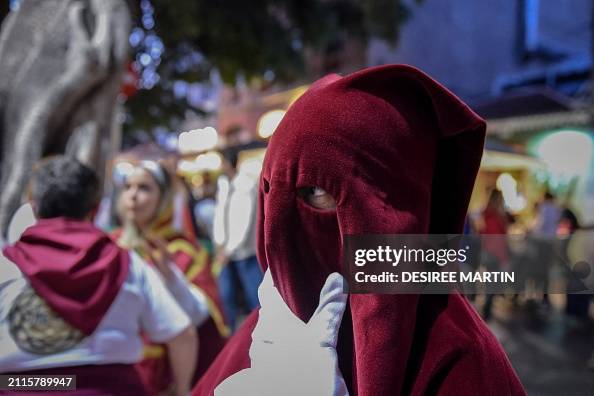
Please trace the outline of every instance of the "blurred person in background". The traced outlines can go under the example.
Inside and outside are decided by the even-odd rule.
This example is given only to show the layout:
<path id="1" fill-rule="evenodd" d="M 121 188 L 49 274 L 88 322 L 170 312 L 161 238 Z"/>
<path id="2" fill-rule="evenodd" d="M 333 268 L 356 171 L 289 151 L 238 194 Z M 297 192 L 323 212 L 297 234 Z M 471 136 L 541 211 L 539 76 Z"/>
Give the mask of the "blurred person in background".
<path id="1" fill-rule="evenodd" d="M 493 189 L 490 194 L 487 204 L 481 215 L 479 234 L 488 236 L 481 238 L 482 253 L 481 262 L 485 266 L 487 271 L 504 271 L 509 269 L 509 248 L 507 243 L 508 217 L 504 205 L 504 200 L 501 191 Z M 484 320 L 489 320 L 491 317 L 494 294 L 487 292 L 483 313 Z"/>
<path id="2" fill-rule="evenodd" d="M 562 268 L 569 272 L 569 279 L 567 287 L 569 291 L 565 307 L 565 312 L 569 315 L 571 315 L 583 322 L 587 322 L 589 318 L 589 310 L 591 295 L 587 294 L 577 294 L 572 292 L 575 287 L 578 291 L 581 285 L 577 284 L 581 279 L 577 280 L 575 275 L 571 273 L 572 271 L 572 264 L 569 255 L 569 247 L 574 233 L 580 229 L 579 221 L 576 215 L 568 206 L 562 208 L 557 229 L 557 235 L 559 239 L 559 253 L 561 257 L 562 264 Z"/>
<path id="3" fill-rule="evenodd" d="M 216 283 L 212 275 L 208 253 L 192 239 L 179 232 L 174 227 L 173 190 L 171 177 L 163 165 L 155 161 L 139 161 L 124 178 L 117 204 L 120 220 L 124 226 L 113 234 L 119 245 L 137 252 L 158 270 L 164 283 L 198 329 L 200 348 L 193 351 L 198 357 L 198 363 L 193 377 L 194 381 L 206 370 L 224 344 L 228 331 L 225 325 Z M 171 386 L 174 380 L 167 360 L 171 353 L 165 346 L 154 343 L 146 343 L 144 350 L 144 359 L 137 366 L 139 372 L 148 387 L 156 392 L 166 392 Z"/>
<path id="4" fill-rule="evenodd" d="M 532 230 L 535 235 L 551 239 L 556 235 L 559 223 L 561 219 L 562 209 L 555 201 L 554 197 L 550 191 L 546 191 L 542 199 L 537 206 L 537 212 Z"/>
<path id="5" fill-rule="evenodd" d="M 63 392 L 69 395 L 154 395 L 143 384 L 133 365 L 142 358 L 143 338 L 165 345 L 171 351 L 169 363 L 176 395 L 187 395 L 195 367 L 196 334 L 189 317 L 179 306 L 154 269 L 146 265 L 136 253 L 122 250 L 106 234 L 94 227 L 91 221 L 100 197 L 99 180 L 94 172 L 73 158 L 55 157 L 39 164 L 34 172 L 30 190 L 32 207 L 39 220 L 25 231 L 14 245 L 4 249 L 0 287 L 0 373 L 58 375 L 76 375 L 76 391 Z"/>
<path id="6" fill-rule="evenodd" d="M 532 272 L 536 289 L 543 294 L 542 299 L 543 307 L 547 308 L 550 306 L 548 297 L 549 277 L 550 270 L 555 261 L 555 245 L 559 223 L 561 216 L 562 209 L 555 201 L 555 199 L 551 192 L 547 190 L 544 194 L 542 200 L 536 205 L 536 215 L 530 231 L 530 236 L 535 249 L 535 254 Z"/>
<path id="7" fill-rule="evenodd" d="M 192 209 L 196 224 L 199 231 L 198 233 L 200 241 L 206 243 L 208 248 L 211 253 L 214 249 L 213 241 L 214 237 L 213 229 L 216 204 L 216 178 L 213 182 L 213 177 L 209 172 L 205 172 L 201 175 L 202 183 L 193 189 L 193 205 Z"/>
<path id="8" fill-rule="evenodd" d="M 258 186 L 261 167 L 261 160 L 254 158 L 242 161 L 235 175 L 233 167 L 227 162 L 227 177 L 223 176 L 219 178 L 214 224 L 214 235 L 218 250 L 215 262 L 220 271 L 218 281 L 227 319 L 232 331 L 236 329 L 238 289 L 243 291 L 243 300 L 249 313 L 258 306 L 258 287 L 262 280 L 263 275 L 256 256 L 256 221 Z M 232 177 L 230 183 L 228 177 Z"/>

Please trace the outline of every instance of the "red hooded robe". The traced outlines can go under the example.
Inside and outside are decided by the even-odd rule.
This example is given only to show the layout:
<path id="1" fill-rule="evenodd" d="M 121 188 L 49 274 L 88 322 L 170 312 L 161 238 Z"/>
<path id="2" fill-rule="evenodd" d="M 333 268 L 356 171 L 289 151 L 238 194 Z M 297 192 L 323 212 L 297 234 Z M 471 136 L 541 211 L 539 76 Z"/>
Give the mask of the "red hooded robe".
<path id="1" fill-rule="evenodd" d="M 345 77 L 329 76 L 315 83 L 287 112 L 270 141 L 263 168 L 260 187 L 258 233 L 258 259 L 262 266 L 271 270 L 274 282 L 287 305 L 302 320 L 307 321 L 317 305 L 320 290 L 327 276 L 342 267 L 342 236 L 347 235 L 376 234 L 460 234 L 483 149 L 485 123 L 454 95 L 419 70 L 404 65 L 388 65 L 363 70 Z M 445 295 L 399 295 L 365 294 L 351 295 L 340 330 L 337 348 L 340 367 L 351 395 L 372 396 L 408 394 L 473 395 L 524 395 L 524 390 L 500 345 L 473 308 L 463 296 L 454 293 Z M 229 342 L 194 390 L 194 395 L 211 395 L 221 381 L 251 364 L 248 354 L 252 331 L 257 321 L 257 310 Z M 336 211 L 323 211 L 310 206 L 297 195 L 297 188 L 315 186 L 329 192 L 337 202 Z"/>

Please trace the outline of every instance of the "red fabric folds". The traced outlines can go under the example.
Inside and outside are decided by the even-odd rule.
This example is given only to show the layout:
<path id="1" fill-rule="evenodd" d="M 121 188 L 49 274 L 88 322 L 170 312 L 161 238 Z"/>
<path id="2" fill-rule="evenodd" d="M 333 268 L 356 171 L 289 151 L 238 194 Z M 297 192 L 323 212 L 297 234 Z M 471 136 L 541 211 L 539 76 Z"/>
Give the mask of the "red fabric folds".
<path id="1" fill-rule="evenodd" d="M 3 251 L 6 257 L 16 264 L 26 277 L 34 290 L 62 319 L 86 335 L 90 335 L 97 327 L 114 300 L 127 276 L 129 268 L 129 256 L 127 252 L 119 248 L 106 234 L 94 227 L 91 223 L 63 218 L 40 219 L 35 225 L 28 228 L 14 246 L 6 247 Z"/>
<path id="2" fill-rule="evenodd" d="M 303 320 L 308 320 L 317 305 L 320 290 L 327 276 L 342 269 L 342 236 L 347 235 L 376 234 L 432 234 L 460 233 L 483 150 L 485 122 L 449 91 L 417 69 L 402 65 L 388 65 L 363 70 L 345 77 L 329 76 L 315 83 L 287 112 L 270 142 L 261 177 L 258 230 L 258 260 L 264 268 L 270 268 L 276 286 L 291 310 Z M 350 295 L 337 346 L 340 367 L 351 395 L 368 396 L 407 394 L 508 395 L 524 394 L 524 390 L 500 345 L 462 295 Z M 194 395 L 212 395 L 215 387 L 227 377 L 249 365 L 248 353 L 251 333 L 256 320 L 253 315 L 228 344 L 195 389 Z M 297 195 L 298 188 L 312 186 L 322 188 L 333 196 L 337 203 L 336 211 L 323 211 L 310 206 Z"/>

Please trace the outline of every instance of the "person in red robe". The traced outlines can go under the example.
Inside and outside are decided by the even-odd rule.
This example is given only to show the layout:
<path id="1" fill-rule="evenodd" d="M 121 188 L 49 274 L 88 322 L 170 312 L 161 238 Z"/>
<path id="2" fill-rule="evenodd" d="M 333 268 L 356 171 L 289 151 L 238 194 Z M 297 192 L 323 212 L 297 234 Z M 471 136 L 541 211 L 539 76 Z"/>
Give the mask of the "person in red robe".
<path id="1" fill-rule="evenodd" d="M 480 234 L 485 235 L 498 235 L 498 237 L 485 238 L 482 240 L 483 250 L 492 256 L 497 262 L 495 268 L 505 269 L 509 267 L 509 252 L 506 237 L 508 229 L 508 223 L 507 214 L 504 207 L 504 202 L 502 194 L 499 190 L 493 190 L 490 194 L 488 202 L 481 216 L 481 226 L 479 230 Z"/>
<path id="2" fill-rule="evenodd" d="M 486 206 L 481 215 L 480 227 L 479 231 L 482 236 L 481 240 L 483 255 L 483 263 L 488 271 L 497 271 L 508 270 L 510 266 L 510 258 L 509 249 L 507 241 L 507 233 L 509 224 L 507 214 L 505 210 L 503 195 L 499 190 L 495 189 L 491 192 Z M 483 318 L 487 320 L 491 319 L 494 297 L 494 293 L 487 293 L 486 300 L 483 309 Z"/>
<path id="3" fill-rule="evenodd" d="M 113 237 L 123 247 L 134 250 L 160 271 L 166 284 L 178 302 L 197 326 L 200 346 L 197 352 L 198 361 L 194 377 L 195 382 L 207 369 L 223 346 L 229 333 L 222 311 L 217 285 L 212 273 L 209 253 L 190 237 L 174 229 L 173 222 L 172 181 L 165 168 L 156 161 L 141 161 L 134 165 L 134 170 L 126 177 L 117 203 L 119 215 L 124 225 L 113 233 Z M 144 359 L 136 366 L 147 387 L 157 393 L 167 392 L 173 383 L 172 373 L 168 363 L 167 351 L 165 345 L 147 342 L 144 349 Z"/>
<path id="4" fill-rule="evenodd" d="M 258 260 L 265 271 L 270 271 L 273 284 L 292 313 L 304 323 L 315 317 L 324 292 L 320 293 L 330 274 L 341 270 L 343 263 L 342 236 L 370 234 L 461 234 L 470 197 L 482 154 L 486 123 L 445 88 L 417 69 L 402 65 L 387 65 L 363 70 L 344 77 L 330 75 L 313 84 L 287 111 L 269 143 L 260 180 L 258 234 Z M 408 395 L 521 395 L 525 392 L 502 347 L 464 296 L 454 292 L 441 295 L 352 294 L 348 296 L 335 347 L 339 369 L 349 394 L 361 396 Z M 209 396 L 217 393 L 219 385 L 251 365 L 252 334 L 260 321 L 257 309 L 250 315 L 193 390 L 194 396 Z M 293 373 L 303 381 L 309 380 L 302 371 Z"/>

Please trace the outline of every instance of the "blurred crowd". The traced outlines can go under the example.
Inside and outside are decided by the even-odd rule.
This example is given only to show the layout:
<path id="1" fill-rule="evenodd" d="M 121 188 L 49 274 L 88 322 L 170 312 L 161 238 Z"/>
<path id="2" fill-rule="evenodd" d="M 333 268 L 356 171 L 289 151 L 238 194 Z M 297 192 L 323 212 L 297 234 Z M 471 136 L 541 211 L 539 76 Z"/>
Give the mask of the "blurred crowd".
<path id="1" fill-rule="evenodd" d="M 465 228 L 466 235 L 478 235 L 482 237 L 476 239 L 480 244 L 480 258 L 476 261 L 486 270 L 513 271 L 521 277 L 521 289 L 524 299 L 544 309 L 550 309 L 549 292 L 565 297 L 564 309 L 569 314 L 581 320 L 588 320 L 590 315 L 589 294 L 578 295 L 574 292 L 587 292 L 586 284 L 589 273 L 582 274 L 582 268 L 575 251 L 583 247 L 578 245 L 581 241 L 579 235 L 588 234 L 588 229 L 581 226 L 576 214 L 568 207 L 558 204 L 552 193 L 548 191 L 544 192 L 540 201 L 536 203 L 533 216 L 523 225 L 519 225 L 516 217 L 506 209 L 501 191 L 495 188 L 490 193 L 486 204 L 483 210 L 468 216 Z M 485 304 L 483 314 L 486 319 L 490 318 L 493 295 L 489 295 Z M 575 283 L 580 280 L 584 282 L 581 291 Z"/>
<path id="2" fill-rule="evenodd" d="M 119 155 L 114 161 L 108 187 L 101 192 L 99 177 L 91 170 L 70 157 L 51 157 L 37 164 L 30 188 L 30 203 L 23 205 L 15 215 L 8 232 L 8 246 L 2 258 L 11 269 L 0 285 L 3 309 L 10 309 L 3 338 L 0 372 L 22 371 L 23 367 L 49 373 L 56 366 L 79 366 L 75 373 L 91 385 L 107 375 L 114 376 L 114 382 L 140 380 L 143 388 L 153 394 L 186 394 L 211 364 L 241 320 L 258 305 L 258 288 L 263 276 L 256 257 L 255 231 L 259 176 L 263 159 L 258 156 L 239 161 L 237 157 L 225 158 L 221 170 L 211 178 L 204 172 L 200 185 L 192 185 L 178 172 L 176 153 L 150 152 L 137 148 Z M 28 293 L 37 304 L 22 300 L 29 282 L 47 282 L 53 270 L 55 283 L 45 295 L 35 292 Z M 48 322 L 57 321 L 62 332 L 55 333 L 55 326 L 42 326 L 31 333 L 27 319 L 31 314 Z M 60 319 L 78 315 L 88 318 L 89 314 L 99 317 L 94 325 L 81 324 L 80 328 Z M 44 361 L 44 355 L 32 359 L 25 351 L 37 353 L 43 338 L 47 343 L 53 362 Z M 38 263 L 54 257 L 66 263 L 56 278 L 56 270 Z M 102 364 L 101 376 L 83 371 L 85 363 Z M 133 373 L 107 363 L 136 362 Z M 116 244 L 122 252 L 129 252 L 129 259 L 112 257 Z M 81 287 L 95 291 L 93 296 L 81 297 Z M 96 273 L 88 274 L 82 267 L 94 265 Z M 79 344 L 72 350 L 71 337 Z M 126 276 L 127 260 L 132 262 Z M 12 338 L 14 345 L 4 345 Z"/>
<path id="3" fill-rule="evenodd" d="M 506 206 L 500 189 L 493 188 L 488 196 L 488 200 L 482 211 L 468 214 L 464 232 L 479 250 L 474 270 L 497 271 L 513 271 L 518 279 L 516 285 L 500 294 L 485 292 L 479 298 L 473 289 L 468 295 L 486 321 L 492 320 L 494 300 L 499 300 L 510 311 L 524 310 L 527 314 L 545 318 L 551 315 L 552 311 L 563 312 L 568 321 L 583 329 L 591 328 L 593 323 L 592 270 L 589 260 L 592 256 L 592 228 L 582 225 L 574 211 L 567 205 L 560 204 L 554 195 L 548 190 L 544 191 L 541 198 L 534 206 L 531 216 L 521 222 Z M 594 350 L 587 365 L 594 370 Z"/>

